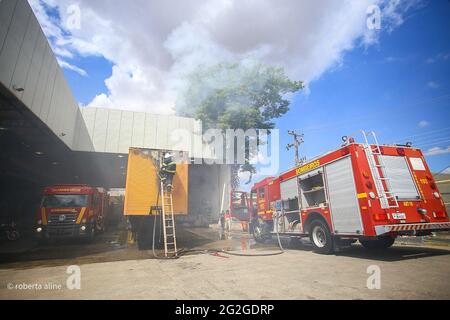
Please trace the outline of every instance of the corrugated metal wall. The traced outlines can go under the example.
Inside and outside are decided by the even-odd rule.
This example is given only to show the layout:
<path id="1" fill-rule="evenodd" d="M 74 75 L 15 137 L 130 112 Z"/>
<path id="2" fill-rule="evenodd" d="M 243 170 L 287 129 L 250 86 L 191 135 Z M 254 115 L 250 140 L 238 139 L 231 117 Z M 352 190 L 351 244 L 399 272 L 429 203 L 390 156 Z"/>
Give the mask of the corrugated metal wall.
<path id="1" fill-rule="evenodd" d="M 194 119 L 168 115 L 158 115 L 148 113 L 89 107 L 87 108 L 81 108 L 82 115 L 87 128 L 88 133 L 93 142 L 94 151 L 98 152 L 119 153 L 128 153 L 128 148 L 132 147 L 167 150 L 177 150 L 189 152 L 190 156 L 196 157 L 202 154 L 195 152 L 193 141 L 195 132 L 201 132 L 201 122 Z M 88 151 L 83 144 L 84 138 L 79 138 L 74 146 L 74 150 L 84 151 Z M 185 131 L 184 137 L 187 142 L 180 143 L 176 139 L 175 132 L 180 129 Z"/>

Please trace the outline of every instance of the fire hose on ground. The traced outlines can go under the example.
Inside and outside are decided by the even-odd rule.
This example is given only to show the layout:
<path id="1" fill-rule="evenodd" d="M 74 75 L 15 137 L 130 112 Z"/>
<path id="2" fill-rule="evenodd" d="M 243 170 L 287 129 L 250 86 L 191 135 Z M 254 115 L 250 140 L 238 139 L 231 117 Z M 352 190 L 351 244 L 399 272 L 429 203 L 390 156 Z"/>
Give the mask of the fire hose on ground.
<path id="1" fill-rule="evenodd" d="M 154 258 L 159 259 L 167 260 L 168 259 L 177 259 L 184 255 L 191 253 L 206 254 L 213 254 L 222 253 L 227 255 L 236 256 L 251 257 L 272 256 L 279 255 L 285 253 L 285 250 L 282 245 L 278 229 L 277 227 L 276 230 L 277 240 L 280 251 L 271 253 L 254 254 L 250 254 L 235 252 L 230 251 L 222 248 L 223 249 L 181 249 L 178 251 L 176 256 L 166 257 L 159 256 L 156 254 L 155 247 L 156 221 L 156 217 L 153 222 L 153 232 L 152 251 Z M 248 235 L 250 238 L 250 232 L 248 228 Z M 161 214 L 160 217 L 161 220 Z"/>

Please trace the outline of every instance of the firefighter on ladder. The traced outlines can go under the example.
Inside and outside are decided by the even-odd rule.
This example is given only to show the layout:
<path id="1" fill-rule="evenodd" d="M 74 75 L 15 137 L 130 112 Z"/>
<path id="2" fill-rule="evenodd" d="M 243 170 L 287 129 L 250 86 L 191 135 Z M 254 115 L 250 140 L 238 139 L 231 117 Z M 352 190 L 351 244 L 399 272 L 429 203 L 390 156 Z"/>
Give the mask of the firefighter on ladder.
<path id="1" fill-rule="evenodd" d="M 173 187 L 172 182 L 173 184 L 173 176 L 175 175 L 176 171 L 176 164 L 173 160 L 173 157 L 171 153 L 167 152 L 164 155 L 162 164 L 160 169 L 158 173 L 158 175 L 164 187 L 167 192 L 172 192 Z"/>

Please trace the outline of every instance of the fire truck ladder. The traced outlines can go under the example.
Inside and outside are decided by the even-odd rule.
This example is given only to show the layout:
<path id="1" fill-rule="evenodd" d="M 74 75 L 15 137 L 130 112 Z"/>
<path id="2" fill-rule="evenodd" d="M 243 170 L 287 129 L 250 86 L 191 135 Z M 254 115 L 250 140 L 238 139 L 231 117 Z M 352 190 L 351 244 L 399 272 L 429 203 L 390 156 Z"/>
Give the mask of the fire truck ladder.
<path id="1" fill-rule="evenodd" d="M 166 257 L 173 257 L 177 256 L 176 232 L 175 225 L 175 221 L 173 209 L 173 200 L 171 191 L 165 191 L 164 184 L 161 180 L 161 204 L 162 202 L 161 211 L 161 218 L 163 222 L 164 249 Z"/>
<path id="2" fill-rule="evenodd" d="M 392 191 L 391 182 L 389 177 L 387 177 L 385 166 L 382 155 L 379 143 L 377 138 L 375 132 L 371 131 L 367 133 L 365 131 L 361 131 L 365 139 L 365 143 L 364 148 L 372 174 L 374 178 L 377 192 L 380 198 L 382 208 L 386 209 L 389 208 L 398 208 L 398 203 L 396 198 Z M 374 141 L 374 145 L 369 143 L 368 134 L 371 135 Z"/>

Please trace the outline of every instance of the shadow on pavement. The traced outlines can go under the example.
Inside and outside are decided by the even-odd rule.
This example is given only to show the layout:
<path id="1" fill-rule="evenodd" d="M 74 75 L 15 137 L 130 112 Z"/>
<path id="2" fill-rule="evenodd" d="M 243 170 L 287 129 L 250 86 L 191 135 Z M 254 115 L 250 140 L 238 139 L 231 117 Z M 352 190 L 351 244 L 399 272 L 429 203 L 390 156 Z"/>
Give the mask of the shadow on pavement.
<path id="1" fill-rule="evenodd" d="M 450 255 L 450 250 L 442 248 L 394 244 L 394 246 L 385 250 L 377 251 L 371 251 L 364 248 L 360 244 L 356 243 L 349 247 L 340 248 L 340 250 L 333 255 L 372 260 L 376 260 L 389 262 L 400 261 L 446 255 Z M 291 250 L 314 251 L 312 246 L 307 240 L 290 242 L 286 248 Z"/>
<path id="2" fill-rule="evenodd" d="M 76 265 L 92 263 L 108 262 L 130 260 L 150 259 L 154 257 L 151 250 L 138 250 L 136 243 L 127 243 L 127 231 L 123 230 L 111 230 L 103 234 L 97 236 L 90 244 L 77 239 L 69 240 L 60 240 L 42 244 L 38 244 L 34 239 L 21 239 L 20 242 L 5 244 L 0 248 L 0 269 L 14 268 L 19 269 L 27 269 L 37 267 Z M 177 230 L 178 242 L 179 248 L 183 248 L 190 249 L 196 247 L 204 247 L 211 243 L 211 239 L 200 237 L 180 227 Z M 163 252 L 157 249 L 156 254 L 161 257 Z"/>

